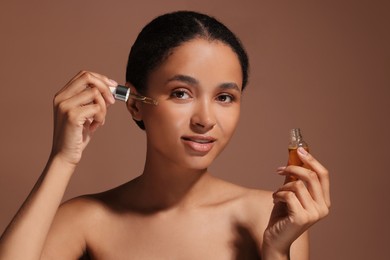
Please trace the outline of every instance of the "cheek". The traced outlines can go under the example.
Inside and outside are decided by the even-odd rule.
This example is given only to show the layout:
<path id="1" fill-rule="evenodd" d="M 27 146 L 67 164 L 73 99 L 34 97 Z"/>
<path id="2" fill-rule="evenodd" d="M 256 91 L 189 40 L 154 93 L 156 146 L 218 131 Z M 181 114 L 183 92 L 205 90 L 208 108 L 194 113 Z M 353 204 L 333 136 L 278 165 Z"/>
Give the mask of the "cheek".
<path id="1" fill-rule="evenodd" d="M 160 137 L 164 135 L 164 139 L 177 138 L 183 134 L 187 134 L 190 129 L 191 116 L 193 112 L 191 106 L 169 106 L 159 105 L 158 107 L 145 111 L 144 120 L 145 125 L 151 135 Z M 229 109 L 223 108 L 216 108 L 215 113 L 217 123 L 216 127 L 219 129 L 213 129 L 222 134 L 227 139 L 229 139 L 236 129 L 238 123 L 240 112 L 240 106 Z"/>
<path id="2" fill-rule="evenodd" d="M 220 112 L 220 116 L 218 122 L 220 127 L 224 134 L 229 139 L 234 132 L 237 126 L 239 119 L 240 111 L 239 107 L 238 109 L 233 109 L 229 111 L 224 110 Z"/>
<path id="3" fill-rule="evenodd" d="M 144 116 L 145 127 L 159 135 L 164 134 L 164 137 L 166 137 L 178 134 L 178 131 L 182 132 L 185 131 L 185 127 L 188 126 L 189 119 L 188 118 L 189 113 L 188 109 L 183 109 L 183 107 L 165 106 L 163 104 L 158 106 L 152 110 L 146 110 Z M 183 133 L 179 133 L 180 135 Z"/>

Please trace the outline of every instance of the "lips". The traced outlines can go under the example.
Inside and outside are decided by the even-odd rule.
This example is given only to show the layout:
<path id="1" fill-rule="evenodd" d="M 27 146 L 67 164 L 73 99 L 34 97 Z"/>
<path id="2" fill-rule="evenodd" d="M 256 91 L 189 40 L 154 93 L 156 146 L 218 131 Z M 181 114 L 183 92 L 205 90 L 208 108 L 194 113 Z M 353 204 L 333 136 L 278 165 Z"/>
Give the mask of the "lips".
<path id="1" fill-rule="evenodd" d="M 193 151 L 195 152 L 202 153 L 206 153 L 210 151 L 214 145 L 216 139 L 212 137 L 208 136 L 198 135 L 195 135 L 191 136 L 184 136 L 181 138 L 185 145 Z"/>

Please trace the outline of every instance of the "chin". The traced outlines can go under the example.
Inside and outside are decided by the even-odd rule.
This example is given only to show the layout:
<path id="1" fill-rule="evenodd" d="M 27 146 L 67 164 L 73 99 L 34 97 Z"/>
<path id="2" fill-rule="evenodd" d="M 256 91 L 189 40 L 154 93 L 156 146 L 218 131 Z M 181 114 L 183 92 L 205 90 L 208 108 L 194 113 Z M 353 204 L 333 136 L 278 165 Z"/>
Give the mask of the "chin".
<path id="1" fill-rule="evenodd" d="M 213 162 L 216 158 L 218 154 L 213 153 L 209 153 L 201 156 L 197 155 L 193 155 L 187 156 L 184 160 L 179 163 L 186 168 L 193 170 L 199 170 L 199 171 L 208 169 Z"/>
<path id="2" fill-rule="evenodd" d="M 199 160 L 195 159 L 190 161 L 184 162 L 182 162 L 182 166 L 190 170 L 200 171 L 207 170 L 208 168 L 211 164 L 211 162 L 207 160 L 207 162 L 204 160 Z"/>

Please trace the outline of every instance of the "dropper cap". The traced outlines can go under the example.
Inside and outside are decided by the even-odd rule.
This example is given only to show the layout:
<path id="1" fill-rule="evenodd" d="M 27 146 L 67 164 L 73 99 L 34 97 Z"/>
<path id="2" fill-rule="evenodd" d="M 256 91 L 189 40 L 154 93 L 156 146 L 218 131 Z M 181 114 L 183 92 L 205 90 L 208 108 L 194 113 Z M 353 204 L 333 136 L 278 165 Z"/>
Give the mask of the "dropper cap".
<path id="1" fill-rule="evenodd" d="M 131 93 L 130 87 L 129 89 L 128 87 L 121 85 L 116 86 L 118 87 L 109 87 L 111 92 L 113 95 L 115 99 L 120 100 L 125 102 L 130 98 L 140 101 L 147 104 L 158 105 L 158 101 L 149 97 L 141 96 L 143 95 L 135 94 Z"/>
<path id="2" fill-rule="evenodd" d="M 130 88 L 124 87 L 126 86 L 119 85 L 115 88 L 116 87 L 110 87 L 111 92 L 113 95 L 115 99 L 120 100 L 126 102 L 128 100 L 130 93 Z"/>

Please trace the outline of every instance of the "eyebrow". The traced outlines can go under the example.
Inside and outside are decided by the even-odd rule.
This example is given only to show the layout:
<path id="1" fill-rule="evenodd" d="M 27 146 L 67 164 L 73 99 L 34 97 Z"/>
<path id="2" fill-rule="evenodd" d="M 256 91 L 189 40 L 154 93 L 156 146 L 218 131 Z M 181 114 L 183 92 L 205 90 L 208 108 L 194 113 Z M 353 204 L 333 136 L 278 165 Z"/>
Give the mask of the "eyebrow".
<path id="1" fill-rule="evenodd" d="M 222 89 L 231 89 L 236 91 L 241 92 L 241 91 L 237 84 L 233 82 L 228 82 L 226 83 L 222 83 L 219 87 Z"/>
<path id="2" fill-rule="evenodd" d="M 176 75 L 171 78 L 167 80 L 167 84 L 168 83 L 172 81 L 178 81 L 186 83 L 190 85 L 199 85 L 199 81 L 196 79 L 190 76 L 184 75 L 178 74 L 180 75 Z"/>
<path id="3" fill-rule="evenodd" d="M 195 86 L 199 85 L 199 81 L 196 79 L 190 76 L 186 75 L 178 74 L 167 80 L 167 84 L 168 83 L 172 81 L 178 81 L 191 85 L 191 86 Z M 219 85 L 218 87 L 222 89 L 228 89 L 237 90 L 235 91 L 241 92 L 241 91 L 237 84 L 233 82 L 227 82 Z"/>

